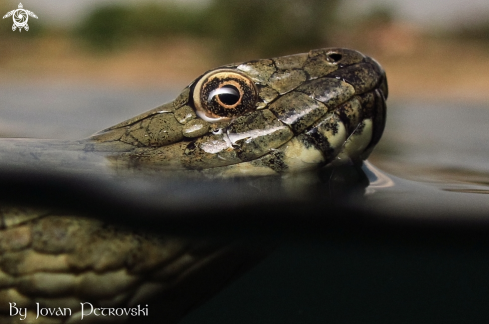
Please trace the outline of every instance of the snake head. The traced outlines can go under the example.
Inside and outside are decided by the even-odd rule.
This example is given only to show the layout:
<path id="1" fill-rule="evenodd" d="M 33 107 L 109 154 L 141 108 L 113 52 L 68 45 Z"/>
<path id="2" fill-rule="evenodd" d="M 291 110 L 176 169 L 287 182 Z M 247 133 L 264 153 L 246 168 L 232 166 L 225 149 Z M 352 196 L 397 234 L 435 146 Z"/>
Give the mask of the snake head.
<path id="1" fill-rule="evenodd" d="M 323 166 L 362 161 L 366 159 L 380 139 L 384 129 L 386 108 L 387 86 L 385 73 L 377 62 L 356 51 L 337 48 L 326 48 L 295 55 L 228 65 L 206 72 L 189 85 L 174 101 L 111 128 L 92 138 L 99 141 L 116 140 L 137 147 L 126 155 L 133 162 L 165 166 L 173 168 L 201 170 L 216 169 L 229 174 L 268 174 L 311 169 Z"/>

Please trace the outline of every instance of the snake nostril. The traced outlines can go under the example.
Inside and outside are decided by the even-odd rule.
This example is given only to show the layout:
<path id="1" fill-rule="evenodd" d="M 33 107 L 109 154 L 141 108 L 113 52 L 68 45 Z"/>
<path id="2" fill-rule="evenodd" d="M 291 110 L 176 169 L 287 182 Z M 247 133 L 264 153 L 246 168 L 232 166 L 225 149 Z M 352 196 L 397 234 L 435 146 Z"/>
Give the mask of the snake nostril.
<path id="1" fill-rule="evenodd" d="M 342 54 L 336 53 L 328 53 L 327 55 L 328 61 L 332 62 L 333 63 L 338 63 L 342 58 Z"/>

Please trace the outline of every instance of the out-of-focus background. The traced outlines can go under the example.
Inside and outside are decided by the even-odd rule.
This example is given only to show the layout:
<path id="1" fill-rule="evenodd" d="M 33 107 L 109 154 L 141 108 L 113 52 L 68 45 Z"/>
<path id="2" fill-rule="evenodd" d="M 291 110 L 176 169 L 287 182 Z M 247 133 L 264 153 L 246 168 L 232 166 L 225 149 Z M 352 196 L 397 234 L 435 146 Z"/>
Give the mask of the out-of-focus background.
<path id="1" fill-rule="evenodd" d="M 356 48 L 378 59 L 387 71 L 393 96 L 437 99 L 441 97 L 474 100 L 489 100 L 489 12 L 489 1 L 475 0 L 462 3 L 454 0 L 420 1 L 354 0 L 282 0 L 274 1 L 252 0 L 159 0 L 150 1 L 106 0 L 34 1 L 23 1 L 24 8 L 36 13 L 40 19 L 29 18 L 31 29 L 27 32 L 11 32 L 12 18 L 0 20 L 0 82 L 16 80 L 43 81 L 48 79 L 135 87 L 153 87 L 157 84 L 177 88 L 182 87 L 205 70 L 224 63 L 307 51 L 313 48 L 336 46 Z M 3 14 L 17 7 L 18 1 L 0 0 L 0 10 Z"/>
<path id="2" fill-rule="evenodd" d="M 12 32 L 12 17 L 0 20 L 0 136 L 75 138 L 85 137 L 98 130 L 173 99 L 183 87 L 207 70 L 226 63 L 304 52 L 314 48 L 333 46 L 354 48 L 376 58 L 386 69 L 390 88 L 388 125 L 385 136 L 374 156 L 390 155 L 390 162 L 403 161 L 414 156 L 434 164 L 467 164 L 460 156 L 476 155 L 484 166 L 489 156 L 479 154 L 482 150 L 489 114 L 488 104 L 489 100 L 489 1 L 423 0 L 277 0 L 273 1 L 255 0 L 66 0 L 27 0 L 22 2 L 25 8 L 37 14 L 39 19 L 29 18 L 30 31 Z M 18 1 L 0 0 L 0 13 L 4 14 L 18 7 Z"/>

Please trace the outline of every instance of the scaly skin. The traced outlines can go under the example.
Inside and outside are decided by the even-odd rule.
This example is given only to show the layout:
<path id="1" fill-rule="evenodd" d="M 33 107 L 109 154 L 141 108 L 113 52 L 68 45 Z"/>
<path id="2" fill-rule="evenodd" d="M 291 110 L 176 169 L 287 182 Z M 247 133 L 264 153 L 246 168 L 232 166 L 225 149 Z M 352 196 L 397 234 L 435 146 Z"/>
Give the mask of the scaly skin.
<path id="1" fill-rule="evenodd" d="M 385 122 L 385 100 L 387 93 L 385 73 L 375 61 L 357 52 L 343 49 L 321 49 L 302 54 L 230 65 L 208 72 L 193 82 L 173 101 L 107 129 L 87 139 L 78 141 L 41 141 L 6 139 L 0 142 L 0 161 L 4 166 L 47 167 L 84 173 L 124 174 L 145 169 L 219 177 L 282 174 L 365 160 L 381 137 Z M 9 316 L 9 302 L 30 310 L 24 323 L 74 323 L 80 321 L 80 302 L 90 302 L 96 307 L 130 307 L 140 304 L 144 307 L 149 298 L 158 295 L 160 299 L 153 311 L 159 310 L 166 324 L 175 321 L 196 303 L 224 284 L 255 258 L 233 243 L 213 239 L 154 236 L 105 224 L 97 220 L 33 209 L 6 206 L 1 208 L 0 253 L 0 310 L 2 323 L 19 323 L 19 316 Z M 72 310 L 72 316 L 52 316 L 35 319 L 36 303 L 43 307 L 66 307 Z M 133 317 L 95 316 L 84 317 L 83 323 L 112 320 L 139 320 Z M 225 91 L 214 94 L 215 87 L 224 87 Z"/>

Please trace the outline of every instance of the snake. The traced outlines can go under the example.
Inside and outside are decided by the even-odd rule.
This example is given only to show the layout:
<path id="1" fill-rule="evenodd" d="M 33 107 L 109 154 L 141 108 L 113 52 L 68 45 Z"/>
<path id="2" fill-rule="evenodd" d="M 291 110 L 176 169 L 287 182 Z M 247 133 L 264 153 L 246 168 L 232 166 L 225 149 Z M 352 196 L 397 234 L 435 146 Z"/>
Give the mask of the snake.
<path id="1" fill-rule="evenodd" d="M 0 166 L 44 170 L 58 170 L 80 174 L 102 173 L 121 177 L 149 170 L 152 178 L 162 174 L 199 176 L 212 179 L 219 178 L 281 176 L 349 164 L 358 164 L 368 158 L 384 132 L 388 91 L 385 71 L 375 60 L 354 50 L 339 48 L 324 48 L 298 54 L 226 65 L 208 71 L 194 80 L 172 101 L 99 132 L 88 138 L 74 141 L 22 139 L 1 139 L 0 144 Z M 64 323 L 89 323 L 144 322 L 149 313 L 158 312 L 165 323 L 177 322 L 188 312 L 252 265 L 257 256 L 235 242 L 202 236 L 158 235 L 79 215 L 5 202 L 0 205 L 0 318 L 2 323 Z"/>

